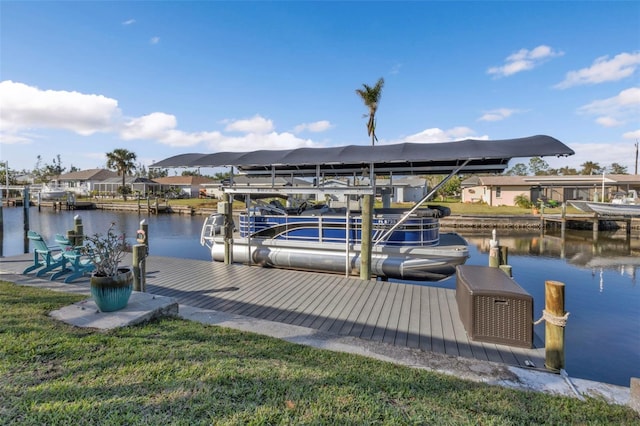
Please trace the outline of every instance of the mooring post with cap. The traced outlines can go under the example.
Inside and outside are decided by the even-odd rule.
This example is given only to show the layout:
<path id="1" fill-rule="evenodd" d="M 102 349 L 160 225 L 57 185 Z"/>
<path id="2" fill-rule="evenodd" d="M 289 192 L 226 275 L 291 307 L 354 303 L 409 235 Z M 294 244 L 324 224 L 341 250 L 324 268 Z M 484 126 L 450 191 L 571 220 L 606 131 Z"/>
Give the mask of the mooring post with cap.
<path id="1" fill-rule="evenodd" d="M 551 370 L 558 371 L 565 368 L 564 334 L 567 315 L 564 309 L 565 291 L 565 284 L 557 281 L 546 280 L 545 283 L 545 312 L 543 317 L 545 320 L 545 367 Z"/>
<path id="2" fill-rule="evenodd" d="M 132 258 L 134 277 L 134 290 L 143 292 L 146 291 L 146 284 L 145 280 L 146 272 L 146 258 L 148 254 L 148 225 L 145 219 L 140 221 L 140 226 L 137 232 L 136 238 L 137 244 L 132 247 Z"/>

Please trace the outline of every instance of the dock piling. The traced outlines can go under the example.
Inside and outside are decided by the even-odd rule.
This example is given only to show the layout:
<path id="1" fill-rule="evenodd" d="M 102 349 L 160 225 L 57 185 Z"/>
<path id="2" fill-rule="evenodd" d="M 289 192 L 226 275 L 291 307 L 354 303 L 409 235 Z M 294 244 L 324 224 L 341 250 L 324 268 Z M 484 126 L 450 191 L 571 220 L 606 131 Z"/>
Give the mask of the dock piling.
<path id="1" fill-rule="evenodd" d="M 557 281 L 546 280 L 545 283 L 545 310 L 542 317 L 545 321 L 545 368 L 555 371 L 559 371 L 565 368 L 564 331 L 568 314 L 564 311 L 565 289 L 565 284 Z"/>

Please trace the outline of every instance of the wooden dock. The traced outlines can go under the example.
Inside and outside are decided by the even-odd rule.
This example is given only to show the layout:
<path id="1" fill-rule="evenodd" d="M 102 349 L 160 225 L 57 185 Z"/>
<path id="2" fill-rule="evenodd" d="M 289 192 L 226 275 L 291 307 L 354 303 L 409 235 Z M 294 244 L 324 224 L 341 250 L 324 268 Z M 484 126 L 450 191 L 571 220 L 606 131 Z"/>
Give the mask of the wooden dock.
<path id="1" fill-rule="evenodd" d="M 611 229 L 611 223 L 617 228 L 621 223 L 626 232 L 628 238 L 630 238 L 632 228 L 638 227 L 637 222 L 634 226 L 634 219 L 630 217 L 618 216 L 600 215 L 596 213 L 588 213 L 584 214 L 562 214 L 542 215 L 541 218 L 543 225 L 542 227 L 543 231 L 551 227 L 558 227 L 563 235 L 568 225 L 572 223 L 578 226 L 572 226 L 581 229 L 591 229 L 594 241 L 598 239 L 599 230 L 604 229 Z"/>
<path id="2" fill-rule="evenodd" d="M 535 349 L 526 349 L 469 340 L 459 316 L 454 290 L 424 285 L 403 284 L 373 280 L 367 281 L 337 275 L 246 266 L 237 264 L 151 256 L 147 259 L 146 272 L 147 292 L 176 298 L 180 304 L 317 329 L 325 332 L 451 355 L 522 366 L 533 365 L 543 369 L 545 355 L 542 341 L 538 336 L 534 338 Z M 31 254 L 2 259 L 0 268 L 3 272 L 18 273 L 33 262 Z M 88 285 L 88 277 L 73 282 Z"/>

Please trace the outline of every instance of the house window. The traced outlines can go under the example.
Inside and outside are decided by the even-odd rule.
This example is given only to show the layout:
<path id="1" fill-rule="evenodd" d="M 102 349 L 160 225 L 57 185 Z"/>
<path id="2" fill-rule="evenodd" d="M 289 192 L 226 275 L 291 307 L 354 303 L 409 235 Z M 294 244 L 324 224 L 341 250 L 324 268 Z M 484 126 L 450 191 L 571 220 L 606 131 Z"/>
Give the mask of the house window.
<path id="1" fill-rule="evenodd" d="M 496 187 L 496 198 L 500 198 L 501 196 L 501 187 L 497 186 L 499 187 Z"/>

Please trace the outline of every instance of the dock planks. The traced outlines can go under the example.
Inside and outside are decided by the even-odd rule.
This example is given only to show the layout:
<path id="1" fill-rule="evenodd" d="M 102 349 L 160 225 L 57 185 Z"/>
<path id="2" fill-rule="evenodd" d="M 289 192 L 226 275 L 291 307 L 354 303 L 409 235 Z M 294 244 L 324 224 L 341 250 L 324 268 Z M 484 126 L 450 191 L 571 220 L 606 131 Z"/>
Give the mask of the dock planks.
<path id="1" fill-rule="evenodd" d="M 541 369 L 544 364 L 544 350 L 540 339 L 536 338 L 537 349 L 524 349 L 469 340 L 459 316 L 454 290 L 425 285 L 405 284 L 373 280 L 367 281 L 338 275 L 268 268 L 186 259 L 152 256 L 147 258 L 146 292 L 176 298 L 180 304 L 312 328 L 331 333 L 451 355 L 522 366 L 529 361 Z M 32 262 L 32 254 L 3 259 L 0 269 L 7 272 L 19 273 Z M 88 283 L 88 277 L 73 283 Z"/>

